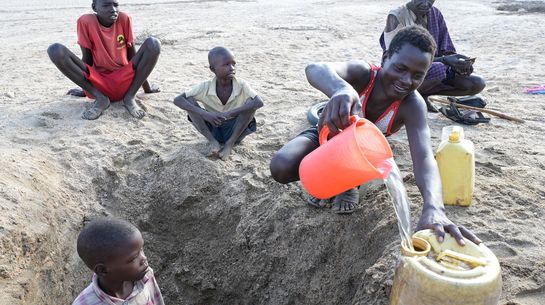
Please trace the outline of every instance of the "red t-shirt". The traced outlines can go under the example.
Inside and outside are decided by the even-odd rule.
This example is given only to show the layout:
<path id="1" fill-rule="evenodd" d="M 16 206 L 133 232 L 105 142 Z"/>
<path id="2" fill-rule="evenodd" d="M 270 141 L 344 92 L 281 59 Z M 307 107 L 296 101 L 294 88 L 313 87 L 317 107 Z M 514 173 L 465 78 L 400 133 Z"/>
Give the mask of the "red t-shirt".
<path id="1" fill-rule="evenodd" d="M 133 46 L 134 39 L 132 29 L 132 19 L 127 13 L 120 12 L 116 21 L 111 27 L 104 27 L 99 23 L 98 18 L 95 14 L 87 14 L 83 15 L 78 19 L 77 24 L 78 44 L 83 47 L 91 50 L 93 59 L 93 66 L 99 73 L 109 73 L 118 70 L 129 63 L 127 56 L 127 48 Z"/>

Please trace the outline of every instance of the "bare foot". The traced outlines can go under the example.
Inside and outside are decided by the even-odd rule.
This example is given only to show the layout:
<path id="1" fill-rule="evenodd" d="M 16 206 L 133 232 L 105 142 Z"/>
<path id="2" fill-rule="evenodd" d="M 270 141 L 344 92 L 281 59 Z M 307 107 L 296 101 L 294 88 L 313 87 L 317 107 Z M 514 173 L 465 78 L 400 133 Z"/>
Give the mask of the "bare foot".
<path id="1" fill-rule="evenodd" d="M 83 113 L 82 118 L 85 119 L 90 120 L 94 120 L 100 117 L 104 110 L 105 110 L 110 106 L 110 102 L 109 98 L 103 95 L 101 96 L 97 96 L 95 101 L 91 107 Z"/>
<path id="2" fill-rule="evenodd" d="M 223 160 L 225 161 L 228 160 L 232 150 L 232 145 L 226 144 L 219 152 L 218 157 Z"/>
<path id="3" fill-rule="evenodd" d="M 340 194 L 334 198 L 333 202 L 333 206 L 332 208 L 335 213 L 340 214 L 350 214 L 354 212 L 354 205 L 358 202 L 359 198 L 359 192 L 357 188 L 354 188 Z"/>
<path id="4" fill-rule="evenodd" d="M 123 102 L 124 105 L 132 116 L 139 119 L 144 118 L 145 114 L 144 110 L 137 104 L 134 98 L 125 98 L 124 97 Z"/>
<path id="5" fill-rule="evenodd" d="M 215 141 L 210 141 L 209 144 L 209 150 L 207 154 L 205 155 L 208 157 L 219 157 L 219 153 L 222 147 L 221 146 L 219 142 Z"/>

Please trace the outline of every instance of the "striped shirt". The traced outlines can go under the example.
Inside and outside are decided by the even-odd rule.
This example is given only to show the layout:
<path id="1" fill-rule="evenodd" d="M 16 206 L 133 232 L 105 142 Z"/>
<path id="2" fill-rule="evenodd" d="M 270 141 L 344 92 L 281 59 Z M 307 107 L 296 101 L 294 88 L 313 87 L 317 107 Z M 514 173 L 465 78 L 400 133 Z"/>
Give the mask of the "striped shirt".
<path id="1" fill-rule="evenodd" d="M 164 303 L 160 290 L 153 274 L 153 270 L 150 267 L 149 270 L 142 279 L 134 283 L 133 291 L 132 292 L 127 299 L 123 300 L 109 295 L 101 290 L 98 284 L 98 278 L 96 274 L 93 275 L 92 282 L 88 287 L 83 290 L 72 304 L 73 305 L 164 305 Z"/>
<path id="2" fill-rule="evenodd" d="M 456 54 L 456 50 L 449 34 L 448 29 L 441 12 L 436 7 L 432 6 L 427 15 L 427 28 L 429 32 L 434 39 L 437 45 L 437 50 L 435 56 L 438 57 L 449 55 Z M 442 80 L 447 78 L 447 72 L 448 66 L 445 65 L 439 62 L 433 62 L 431 67 L 426 76 L 427 80 L 437 79 L 438 80 Z"/>

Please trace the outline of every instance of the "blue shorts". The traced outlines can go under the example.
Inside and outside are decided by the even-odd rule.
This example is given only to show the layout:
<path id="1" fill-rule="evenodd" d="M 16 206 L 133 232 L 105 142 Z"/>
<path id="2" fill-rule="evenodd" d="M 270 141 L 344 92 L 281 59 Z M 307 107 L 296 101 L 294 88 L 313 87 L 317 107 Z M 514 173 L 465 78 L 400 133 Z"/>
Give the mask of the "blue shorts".
<path id="1" fill-rule="evenodd" d="M 224 121 L 221 125 L 217 127 L 205 121 L 206 124 L 213 136 L 220 144 L 224 144 L 231 137 L 233 133 L 234 126 L 236 122 L 236 118 Z M 247 128 L 243 131 L 236 143 L 240 142 L 241 138 L 242 138 L 256 131 L 257 127 L 255 118 L 252 118 L 251 122 L 249 123 Z M 190 117 L 188 115 L 188 121 L 192 122 Z"/>

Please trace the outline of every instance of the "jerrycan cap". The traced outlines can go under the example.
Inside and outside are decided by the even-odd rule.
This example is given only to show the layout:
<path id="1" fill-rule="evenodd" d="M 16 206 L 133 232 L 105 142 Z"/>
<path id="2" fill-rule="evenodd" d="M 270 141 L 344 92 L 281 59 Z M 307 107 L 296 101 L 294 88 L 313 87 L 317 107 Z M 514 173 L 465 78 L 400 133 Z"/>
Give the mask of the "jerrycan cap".
<path id="1" fill-rule="evenodd" d="M 455 143 L 460 142 L 460 133 L 456 131 L 453 131 L 449 136 L 449 142 Z"/>
<path id="2" fill-rule="evenodd" d="M 442 128 L 441 140 L 441 142 L 448 141 L 449 141 L 451 136 L 454 132 L 458 134 L 458 141 L 464 140 L 464 130 L 461 126 L 451 125 L 450 126 L 446 126 Z"/>

